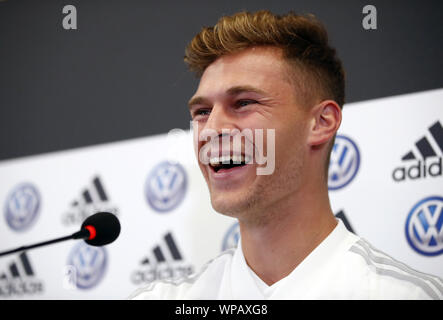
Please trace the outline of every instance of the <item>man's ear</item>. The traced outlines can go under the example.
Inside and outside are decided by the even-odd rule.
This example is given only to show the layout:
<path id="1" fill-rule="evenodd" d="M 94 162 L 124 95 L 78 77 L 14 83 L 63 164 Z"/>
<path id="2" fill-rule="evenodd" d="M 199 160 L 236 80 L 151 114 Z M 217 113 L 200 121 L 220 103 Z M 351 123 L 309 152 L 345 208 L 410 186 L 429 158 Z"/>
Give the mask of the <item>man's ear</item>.
<path id="1" fill-rule="evenodd" d="M 320 103 L 312 108 L 310 113 L 311 117 L 311 122 L 309 135 L 308 140 L 308 144 L 311 146 L 318 146 L 328 142 L 333 138 L 339 127 L 341 123 L 342 115 L 341 109 L 335 101 L 329 100 L 325 100 Z"/>

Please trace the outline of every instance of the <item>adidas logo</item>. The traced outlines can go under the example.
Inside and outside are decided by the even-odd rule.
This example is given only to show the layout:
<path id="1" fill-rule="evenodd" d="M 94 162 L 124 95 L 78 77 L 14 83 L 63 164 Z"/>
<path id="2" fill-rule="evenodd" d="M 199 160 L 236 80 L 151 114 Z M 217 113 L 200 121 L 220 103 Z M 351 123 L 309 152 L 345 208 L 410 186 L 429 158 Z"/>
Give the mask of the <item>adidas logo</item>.
<path id="1" fill-rule="evenodd" d="M 170 254 L 170 259 L 167 260 L 172 261 L 178 261 L 182 260 L 182 257 L 178 249 L 171 233 L 169 232 L 164 236 L 164 240 L 167 246 L 167 248 Z M 153 250 L 153 254 L 155 259 L 155 263 L 160 263 L 167 262 L 167 261 L 160 246 L 158 244 Z M 140 263 L 145 264 L 149 264 L 150 262 L 149 258 L 147 257 Z"/>
<path id="2" fill-rule="evenodd" d="M 25 251 L 18 256 L 18 261 L 10 263 L 6 271 L 0 273 L 0 297 L 4 297 L 19 296 L 42 293 L 43 291 L 43 283 L 34 277 L 35 275 L 30 262 Z"/>
<path id="3" fill-rule="evenodd" d="M 401 158 L 402 161 L 406 162 L 406 165 L 395 168 L 392 173 L 393 180 L 397 182 L 401 182 L 408 179 L 413 180 L 430 177 L 435 177 L 442 176 L 443 139 L 443 129 L 441 124 L 438 120 L 428 128 L 427 134 L 417 141 L 415 143 L 414 147 Z"/>
<path id="4" fill-rule="evenodd" d="M 349 231 L 353 233 L 355 233 L 355 232 L 346 216 L 343 210 L 340 210 L 339 212 L 335 214 L 335 217 L 341 219 L 343 223 L 348 230 Z"/>
<path id="5" fill-rule="evenodd" d="M 99 177 L 95 175 L 90 186 L 81 191 L 80 196 L 71 203 L 70 210 L 63 215 L 62 220 L 63 224 L 67 226 L 74 225 L 79 225 L 89 216 L 99 211 L 106 211 L 118 215 L 118 209 L 111 204 L 107 193 Z"/>
<path id="6" fill-rule="evenodd" d="M 169 232 L 164 235 L 162 243 L 156 246 L 152 250 L 152 254 L 142 259 L 140 263 L 142 268 L 133 272 L 131 276 L 131 280 L 134 284 L 138 285 L 142 283 L 149 283 L 158 280 L 173 279 L 185 277 L 190 275 L 194 272 L 194 268 L 192 265 L 186 264 L 183 257 L 171 232 Z"/>

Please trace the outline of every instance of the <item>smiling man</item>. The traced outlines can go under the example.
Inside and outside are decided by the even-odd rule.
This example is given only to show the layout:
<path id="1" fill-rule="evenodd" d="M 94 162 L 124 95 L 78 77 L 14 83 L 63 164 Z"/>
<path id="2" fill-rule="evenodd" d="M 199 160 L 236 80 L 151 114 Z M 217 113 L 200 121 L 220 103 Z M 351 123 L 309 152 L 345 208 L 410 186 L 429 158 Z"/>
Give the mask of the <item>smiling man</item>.
<path id="1" fill-rule="evenodd" d="M 198 89 L 188 102 L 196 135 L 196 152 L 201 170 L 208 186 L 213 207 L 217 212 L 237 218 L 239 222 L 241 238 L 237 249 L 227 251 L 204 266 L 200 272 L 188 278 L 165 282 L 156 282 L 136 292 L 132 297 L 136 299 L 441 299 L 443 295 L 442 281 L 436 277 L 417 272 L 374 248 L 366 241 L 348 231 L 342 222 L 334 217 L 328 197 L 327 174 L 329 158 L 335 135 L 341 123 L 341 109 L 344 103 L 344 71 L 335 51 L 328 43 L 327 32 L 320 22 L 310 15 L 302 16 L 290 13 L 281 17 L 264 10 L 254 13 L 244 12 L 221 18 L 214 27 L 205 28 L 191 41 L 186 50 L 185 62 L 201 77 Z M 271 171 L 259 171 L 272 162 Z M 262 161 L 266 152 L 267 162 Z"/>

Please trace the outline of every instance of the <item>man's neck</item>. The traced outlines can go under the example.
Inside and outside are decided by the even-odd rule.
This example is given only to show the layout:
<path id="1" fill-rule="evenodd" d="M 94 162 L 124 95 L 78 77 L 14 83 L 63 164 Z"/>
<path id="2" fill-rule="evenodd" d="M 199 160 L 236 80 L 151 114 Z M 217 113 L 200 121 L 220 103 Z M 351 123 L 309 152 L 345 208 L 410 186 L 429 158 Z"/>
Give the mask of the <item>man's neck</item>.
<path id="1" fill-rule="evenodd" d="M 296 197 L 292 197 L 269 210 L 265 214 L 271 219 L 260 223 L 253 223 L 239 220 L 242 240 L 242 249 L 247 263 L 251 268 L 266 284 L 271 285 L 290 274 L 332 231 L 337 224 L 329 204 L 327 194 L 321 199 L 317 196 L 310 194 L 301 194 Z"/>

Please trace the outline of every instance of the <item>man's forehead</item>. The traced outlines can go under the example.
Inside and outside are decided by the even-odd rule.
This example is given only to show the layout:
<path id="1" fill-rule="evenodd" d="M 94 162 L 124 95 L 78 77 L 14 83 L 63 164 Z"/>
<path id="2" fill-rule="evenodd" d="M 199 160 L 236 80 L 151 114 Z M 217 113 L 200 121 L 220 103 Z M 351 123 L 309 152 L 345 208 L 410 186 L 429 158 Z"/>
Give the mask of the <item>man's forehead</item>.
<path id="1" fill-rule="evenodd" d="M 283 58 L 281 49 L 274 47 L 252 47 L 238 52 L 223 56 L 219 58 L 207 67 L 200 80 L 199 86 L 196 93 L 215 90 L 220 91 L 225 91 L 232 87 L 248 85 L 263 89 L 271 84 L 270 79 L 274 82 L 283 81 L 287 80 L 286 64 Z"/>

